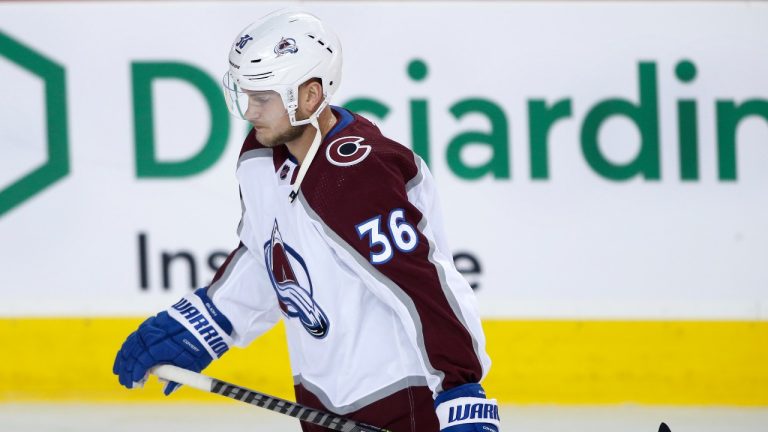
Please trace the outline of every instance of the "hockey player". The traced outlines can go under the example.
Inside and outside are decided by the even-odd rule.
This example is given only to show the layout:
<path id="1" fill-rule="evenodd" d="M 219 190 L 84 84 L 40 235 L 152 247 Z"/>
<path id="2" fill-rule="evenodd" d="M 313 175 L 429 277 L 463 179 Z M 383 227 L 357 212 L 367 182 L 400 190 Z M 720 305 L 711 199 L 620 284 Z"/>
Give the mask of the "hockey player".
<path id="1" fill-rule="evenodd" d="M 407 148 L 383 136 L 377 127 L 363 117 L 328 103 L 341 83 L 342 50 L 336 35 L 314 16 L 294 9 L 272 13 L 244 29 L 233 42 L 223 85 L 231 112 L 254 125 L 244 144 L 236 167 L 243 212 L 238 230 L 240 245 L 231 253 L 208 286 L 186 296 L 170 308 L 147 320 L 125 340 L 112 369 L 122 385 L 132 388 L 146 380 L 149 367 L 168 363 L 199 372 L 234 345 L 244 347 L 283 318 L 286 328 L 297 402 L 398 432 L 498 432 L 499 424 L 496 400 L 487 399 L 480 383 L 490 366 L 474 294 L 455 267 L 446 240 L 432 176 L 424 162 Z M 328 430 L 303 422 L 304 432 Z M 168 395 L 178 384 L 167 383 L 164 392 Z"/>

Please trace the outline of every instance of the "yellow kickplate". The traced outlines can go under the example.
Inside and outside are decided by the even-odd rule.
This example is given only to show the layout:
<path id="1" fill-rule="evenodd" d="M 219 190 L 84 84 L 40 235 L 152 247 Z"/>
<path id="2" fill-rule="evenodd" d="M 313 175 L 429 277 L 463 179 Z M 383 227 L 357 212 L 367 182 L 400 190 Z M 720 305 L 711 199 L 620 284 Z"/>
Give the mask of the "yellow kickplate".
<path id="1" fill-rule="evenodd" d="M 768 406 L 768 322 L 698 321 L 650 321 L 486 320 L 484 325 L 493 366 L 484 383 L 489 395 L 504 403 L 600 404 L 628 402 L 654 404 Z M 77 400 L 94 402 L 166 400 L 171 401 L 226 401 L 221 397 L 183 388 L 167 399 L 154 378 L 141 390 L 128 391 L 120 386 L 111 371 L 114 356 L 125 338 L 143 320 L 131 318 L 0 318 L 0 336 L 4 342 L 0 347 L 0 402 Z M 283 324 L 279 324 L 247 349 L 232 349 L 205 371 L 209 375 L 280 397 L 293 399 L 292 381 Z"/>

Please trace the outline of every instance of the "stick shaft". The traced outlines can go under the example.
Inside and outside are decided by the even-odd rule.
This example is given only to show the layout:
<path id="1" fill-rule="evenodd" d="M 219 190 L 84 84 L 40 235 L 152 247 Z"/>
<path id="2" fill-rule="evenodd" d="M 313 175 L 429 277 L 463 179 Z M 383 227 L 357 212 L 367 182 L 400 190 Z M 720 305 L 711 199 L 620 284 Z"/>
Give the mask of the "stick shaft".
<path id="1" fill-rule="evenodd" d="M 151 373 L 165 380 L 171 381 L 205 391 L 217 394 L 296 418 L 300 420 L 319 425 L 336 431 L 347 432 L 389 432 L 384 429 L 361 423 L 323 411 L 311 408 L 286 400 L 252 390 L 171 365 L 161 365 L 153 368 Z"/>

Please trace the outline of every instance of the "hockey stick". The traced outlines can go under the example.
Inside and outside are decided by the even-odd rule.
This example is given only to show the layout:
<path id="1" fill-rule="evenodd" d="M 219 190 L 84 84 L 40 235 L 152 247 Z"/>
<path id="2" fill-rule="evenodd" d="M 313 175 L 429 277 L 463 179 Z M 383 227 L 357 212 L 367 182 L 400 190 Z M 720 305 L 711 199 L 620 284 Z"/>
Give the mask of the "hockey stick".
<path id="1" fill-rule="evenodd" d="M 347 432 L 392 432 L 374 426 L 337 416 L 327 412 L 314 409 L 286 400 L 255 391 L 171 365 L 160 365 L 151 369 L 151 373 L 165 380 L 174 382 L 241 401 L 296 418 L 300 420 L 322 426 L 336 431 Z"/>

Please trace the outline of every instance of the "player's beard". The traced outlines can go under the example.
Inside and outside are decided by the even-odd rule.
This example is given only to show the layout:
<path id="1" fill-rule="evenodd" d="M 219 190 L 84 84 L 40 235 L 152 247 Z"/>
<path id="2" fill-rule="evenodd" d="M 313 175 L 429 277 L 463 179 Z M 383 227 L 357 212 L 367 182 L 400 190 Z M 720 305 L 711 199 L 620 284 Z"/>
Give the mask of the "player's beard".
<path id="1" fill-rule="evenodd" d="M 267 137 L 263 138 L 259 137 L 259 142 L 266 147 L 272 148 L 273 147 L 297 140 L 304 132 L 308 124 L 296 126 L 289 126 L 289 128 L 271 138 Z"/>

